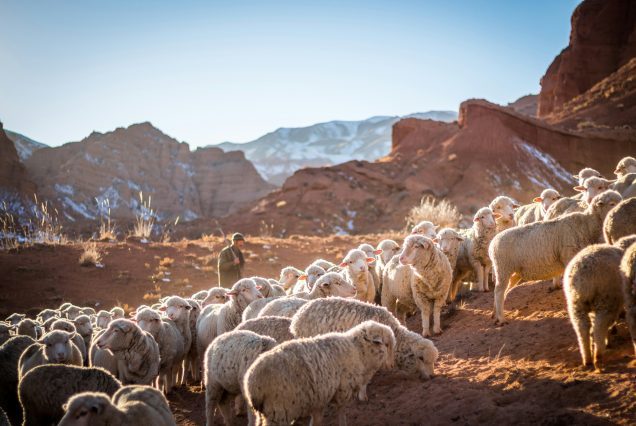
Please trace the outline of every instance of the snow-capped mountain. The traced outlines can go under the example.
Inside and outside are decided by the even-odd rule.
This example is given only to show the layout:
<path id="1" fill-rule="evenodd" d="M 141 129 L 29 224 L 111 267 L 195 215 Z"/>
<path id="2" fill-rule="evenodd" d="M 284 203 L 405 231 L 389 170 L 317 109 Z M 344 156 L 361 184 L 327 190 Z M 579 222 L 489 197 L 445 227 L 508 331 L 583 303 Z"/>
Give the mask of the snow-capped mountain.
<path id="1" fill-rule="evenodd" d="M 23 162 L 30 158 L 34 151 L 43 148 L 47 147 L 47 145 L 29 138 L 21 134 L 11 131 L 4 129 L 7 136 L 13 143 L 20 159 Z"/>
<path id="2" fill-rule="evenodd" d="M 392 125 L 400 119 L 410 117 L 440 121 L 451 122 L 457 119 L 457 113 L 453 111 L 430 111 L 422 113 L 415 113 L 404 117 L 394 116 L 376 116 L 360 121 L 332 121 L 299 128 L 280 128 L 253 141 L 243 144 L 227 142 L 216 145 L 225 151 L 243 151 L 247 159 L 251 161 L 262 176 L 269 182 L 279 186 L 297 170 L 306 167 L 330 166 L 352 160 L 362 160 L 373 161 L 390 153 Z"/>

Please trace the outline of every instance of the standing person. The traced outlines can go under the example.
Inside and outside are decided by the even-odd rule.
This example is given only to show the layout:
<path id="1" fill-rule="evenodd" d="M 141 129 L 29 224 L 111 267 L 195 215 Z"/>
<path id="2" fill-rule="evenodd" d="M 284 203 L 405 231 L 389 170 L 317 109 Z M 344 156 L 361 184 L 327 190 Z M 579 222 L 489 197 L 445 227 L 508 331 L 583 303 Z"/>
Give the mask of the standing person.
<path id="1" fill-rule="evenodd" d="M 242 273 L 245 263 L 244 257 L 240 249 L 245 244 L 245 239 L 243 235 L 239 233 L 234 233 L 232 236 L 232 244 L 226 247 L 220 252 L 218 260 L 218 271 L 219 285 L 220 287 L 231 288 L 235 282 L 242 278 Z"/>

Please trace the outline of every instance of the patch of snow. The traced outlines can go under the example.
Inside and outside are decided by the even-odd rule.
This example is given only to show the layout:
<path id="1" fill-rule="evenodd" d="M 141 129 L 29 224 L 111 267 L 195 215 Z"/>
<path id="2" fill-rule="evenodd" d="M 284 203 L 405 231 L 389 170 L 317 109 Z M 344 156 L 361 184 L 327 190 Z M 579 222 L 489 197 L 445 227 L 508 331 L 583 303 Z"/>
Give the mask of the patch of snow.
<path id="1" fill-rule="evenodd" d="M 199 216 L 195 213 L 188 209 L 188 210 L 185 211 L 182 216 L 182 220 L 186 222 L 189 221 L 191 221 L 199 218 Z"/>
<path id="2" fill-rule="evenodd" d="M 83 203 L 77 203 L 69 197 L 64 197 L 63 204 L 71 208 L 72 210 L 81 215 L 85 218 L 93 220 L 96 218 Z"/>
<path id="3" fill-rule="evenodd" d="M 60 193 L 68 195 L 74 195 L 74 189 L 72 186 L 67 184 L 65 185 L 60 184 L 56 183 L 54 186 L 55 190 Z"/>
<path id="4" fill-rule="evenodd" d="M 518 139 L 515 142 L 526 152 L 536 158 L 543 163 L 545 167 L 549 169 L 552 174 L 556 177 L 567 183 L 575 183 L 574 179 L 571 174 L 566 171 L 553 157 L 548 154 L 541 151 L 534 146 L 522 140 Z"/>
<path id="5" fill-rule="evenodd" d="M 94 157 L 88 153 L 85 153 L 84 156 L 85 159 L 89 162 L 93 164 L 99 165 L 103 163 L 103 160 Z"/>

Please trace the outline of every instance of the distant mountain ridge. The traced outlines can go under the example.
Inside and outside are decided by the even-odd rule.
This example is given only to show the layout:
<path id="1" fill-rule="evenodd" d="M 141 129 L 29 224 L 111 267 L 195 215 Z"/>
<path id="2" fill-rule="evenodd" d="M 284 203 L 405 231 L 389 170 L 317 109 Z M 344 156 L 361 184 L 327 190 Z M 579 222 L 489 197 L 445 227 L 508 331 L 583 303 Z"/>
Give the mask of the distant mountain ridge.
<path id="1" fill-rule="evenodd" d="M 401 117 L 397 116 L 375 116 L 361 121 L 342 121 L 338 120 L 296 128 L 280 128 L 253 141 L 245 143 L 224 142 L 215 146 L 227 152 L 234 151 L 243 151 L 247 159 L 251 161 L 262 176 L 269 182 L 279 186 L 297 170 L 307 167 L 320 167 L 338 164 L 353 160 L 373 161 L 390 154 L 392 125 L 403 118 L 431 119 L 436 121 L 451 122 L 457 120 L 457 113 L 453 111 L 430 111 Z"/>
<path id="2" fill-rule="evenodd" d="M 4 129 L 7 136 L 13 143 L 20 159 L 20 161 L 25 162 L 32 155 L 34 151 L 44 148 L 48 147 L 48 145 L 34 140 L 19 133 Z"/>

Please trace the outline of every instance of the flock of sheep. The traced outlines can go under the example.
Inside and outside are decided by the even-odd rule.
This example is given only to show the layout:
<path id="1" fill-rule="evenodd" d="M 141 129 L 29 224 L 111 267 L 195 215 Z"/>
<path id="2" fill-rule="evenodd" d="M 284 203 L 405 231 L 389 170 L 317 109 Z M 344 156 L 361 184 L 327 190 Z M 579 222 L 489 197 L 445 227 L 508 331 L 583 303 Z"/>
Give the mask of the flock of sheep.
<path id="1" fill-rule="evenodd" d="M 505 293 L 522 281 L 553 279 L 553 287 L 560 287 L 562 277 L 569 315 L 578 338 L 583 364 L 601 368 L 608 332 L 624 309 L 636 351 L 636 159 L 627 156 L 616 166 L 616 180 L 606 180 L 596 171 L 587 167 L 577 174 L 579 195 L 564 198 L 553 189 L 545 189 L 531 204 L 520 206 L 508 196 L 500 196 L 476 212 L 471 229 L 439 229 L 431 222 L 416 224 L 401 246 L 393 240 L 382 240 L 375 248 L 367 243 L 349 251 L 339 265 L 319 258 L 302 271 L 292 266 L 283 269 L 278 280 L 256 277 L 240 279 L 230 290 L 217 287 L 194 294 L 191 298 L 171 296 L 152 306 L 139 306 L 127 319 L 121 307 L 99 312 L 67 303 L 56 309 L 44 309 L 34 320 L 15 313 L 0 324 L 0 421 L 35 425 L 176 424 L 165 397 L 178 384 L 201 382 L 205 387 L 207 425 L 213 424 L 217 407 L 226 423 L 232 424 L 237 414 L 246 413 L 251 424 L 284 424 L 310 417 L 313 424 L 321 424 L 327 406 L 334 408 L 341 425 L 346 423 L 344 408 L 352 398 L 367 399 L 367 386 L 377 370 L 396 369 L 425 380 L 432 377 L 438 352 L 428 335 L 442 333 L 441 310 L 448 303 L 452 310 L 467 281 L 475 291 L 489 291 L 491 269 L 494 280 L 494 316 L 497 324 L 504 324 Z M 406 329 L 405 319 L 419 310 L 422 320 L 422 335 Z"/>

